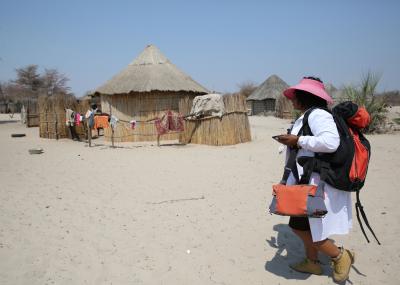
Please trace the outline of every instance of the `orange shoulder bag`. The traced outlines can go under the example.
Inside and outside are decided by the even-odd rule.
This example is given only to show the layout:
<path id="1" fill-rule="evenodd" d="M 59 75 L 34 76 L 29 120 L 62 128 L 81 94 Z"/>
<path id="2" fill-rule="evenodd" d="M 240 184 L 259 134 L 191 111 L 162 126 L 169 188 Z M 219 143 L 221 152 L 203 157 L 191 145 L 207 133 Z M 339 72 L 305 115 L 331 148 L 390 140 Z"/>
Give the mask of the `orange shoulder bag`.
<path id="1" fill-rule="evenodd" d="M 287 161 L 282 179 L 280 183 L 272 186 L 272 192 L 273 198 L 269 208 L 270 213 L 286 216 L 303 217 L 323 217 L 326 215 L 327 211 L 324 201 L 324 182 L 322 178 L 318 186 L 314 185 L 309 185 L 309 182 L 313 167 L 309 165 L 303 168 L 304 172 L 299 182 L 297 170 L 296 160 L 298 149 L 291 149 L 288 161 Z M 294 185 L 286 185 L 288 177 L 292 171 L 299 184 Z M 314 159 L 307 159 L 307 163 L 314 163 Z"/>

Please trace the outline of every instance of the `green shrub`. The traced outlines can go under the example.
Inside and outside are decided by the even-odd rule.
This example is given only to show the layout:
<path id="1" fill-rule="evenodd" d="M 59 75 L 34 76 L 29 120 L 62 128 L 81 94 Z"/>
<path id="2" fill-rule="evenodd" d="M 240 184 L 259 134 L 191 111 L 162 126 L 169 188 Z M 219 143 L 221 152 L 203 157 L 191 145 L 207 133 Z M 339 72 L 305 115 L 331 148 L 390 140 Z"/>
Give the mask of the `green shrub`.
<path id="1" fill-rule="evenodd" d="M 352 101 L 360 106 L 364 106 L 367 110 L 371 117 L 371 122 L 369 126 L 364 130 L 367 133 L 381 132 L 385 130 L 386 124 L 386 114 L 388 111 L 386 103 L 382 100 L 376 96 L 376 88 L 379 82 L 380 77 L 375 74 L 368 72 L 362 79 L 360 86 L 354 86 L 350 85 L 344 87 L 344 99 Z"/>

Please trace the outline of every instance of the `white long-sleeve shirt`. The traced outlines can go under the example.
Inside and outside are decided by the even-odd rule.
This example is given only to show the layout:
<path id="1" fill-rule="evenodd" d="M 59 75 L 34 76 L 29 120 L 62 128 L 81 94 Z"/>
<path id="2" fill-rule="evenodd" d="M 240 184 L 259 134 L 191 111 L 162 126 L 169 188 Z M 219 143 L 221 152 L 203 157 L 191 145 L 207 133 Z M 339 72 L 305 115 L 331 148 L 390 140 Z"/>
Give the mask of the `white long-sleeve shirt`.
<path id="1" fill-rule="evenodd" d="M 340 142 L 339 134 L 334 121 L 332 115 L 325 111 L 320 109 L 314 109 L 310 114 L 308 119 L 308 123 L 311 130 L 314 136 L 300 136 L 298 143 L 299 146 L 305 150 L 314 152 L 331 153 L 337 150 L 339 146 Z M 298 125 L 302 126 L 303 122 L 303 115 L 295 122 L 294 129 Z"/>

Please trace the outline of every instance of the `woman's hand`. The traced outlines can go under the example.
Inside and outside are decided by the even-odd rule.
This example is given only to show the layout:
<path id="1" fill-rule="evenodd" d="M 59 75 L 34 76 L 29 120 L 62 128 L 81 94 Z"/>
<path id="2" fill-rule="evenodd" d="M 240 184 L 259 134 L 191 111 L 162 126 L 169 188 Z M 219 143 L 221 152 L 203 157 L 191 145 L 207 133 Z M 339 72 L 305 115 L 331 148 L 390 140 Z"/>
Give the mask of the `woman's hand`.
<path id="1" fill-rule="evenodd" d="M 284 134 L 286 135 L 281 135 L 277 138 L 278 142 L 279 142 L 288 146 L 293 147 L 297 147 L 297 145 L 299 138 L 298 136 L 289 134 Z"/>

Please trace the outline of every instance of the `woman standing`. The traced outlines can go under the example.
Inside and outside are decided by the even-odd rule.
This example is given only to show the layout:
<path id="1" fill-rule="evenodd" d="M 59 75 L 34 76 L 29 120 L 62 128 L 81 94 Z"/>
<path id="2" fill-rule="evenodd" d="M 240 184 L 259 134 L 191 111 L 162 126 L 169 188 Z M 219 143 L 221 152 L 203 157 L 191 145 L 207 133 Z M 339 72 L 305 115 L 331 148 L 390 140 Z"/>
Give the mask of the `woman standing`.
<path id="1" fill-rule="evenodd" d="M 324 218 L 290 217 L 289 224 L 293 231 L 304 243 L 306 258 L 301 262 L 289 266 L 296 271 L 320 275 L 322 271 L 318 258 L 318 252 L 322 252 L 332 259 L 333 279 L 338 282 L 342 282 L 348 278 L 351 265 L 354 261 L 354 253 L 346 249 L 337 247 L 328 237 L 337 234 L 348 234 L 352 224 L 351 203 L 351 193 L 339 190 L 325 183 L 325 204 L 328 212 Z M 296 120 L 289 134 L 279 136 L 277 141 L 290 147 L 299 147 L 297 157 L 306 156 L 312 157 L 317 153 L 334 153 L 339 146 L 340 140 L 336 125 L 331 114 L 320 108 L 327 108 L 327 104 L 334 102 L 326 91 L 322 82 L 319 78 L 305 77 L 296 85 L 285 90 L 284 95 L 292 102 L 294 109 L 301 111 L 302 115 Z M 308 123 L 313 136 L 305 136 L 298 134 L 303 124 L 304 113 L 311 108 L 316 108 L 309 114 Z M 316 185 L 320 184 L 320 174 L 313 172 L 310 179 L 310 184 Z M 296 184 L 296 180 L 292 172 L 287 180 L 287 185 Z M 296 163 L 298 176 L 302 176 L 303 170 L 300 165 Z"/>

